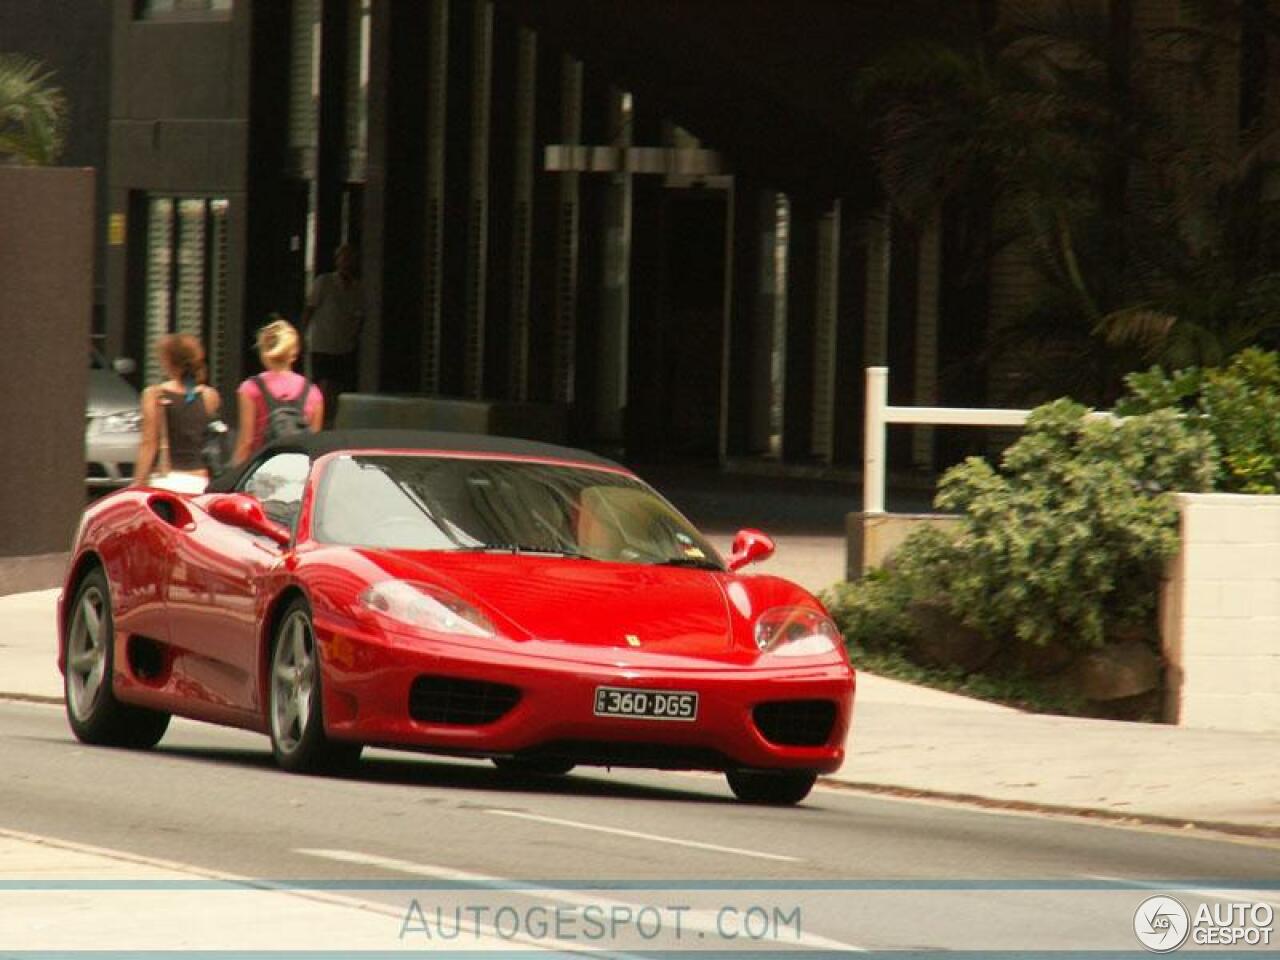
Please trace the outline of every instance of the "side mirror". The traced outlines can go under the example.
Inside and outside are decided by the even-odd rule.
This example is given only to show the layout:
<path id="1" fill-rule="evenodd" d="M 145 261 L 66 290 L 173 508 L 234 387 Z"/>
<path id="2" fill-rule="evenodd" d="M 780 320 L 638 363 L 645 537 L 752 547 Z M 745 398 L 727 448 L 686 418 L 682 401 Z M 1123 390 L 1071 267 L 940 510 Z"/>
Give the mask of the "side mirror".
<path id="1" fill-rule="evenodd" d="M 775 552 L 775 542 L 763 532 L 753 529 L 743 529 L 736 534 L 732 544 L 731 555 L 728 561 L 729 571 L 735 571 L 747 565 L 765 560 Z"/>
<path id="2" fill-rule="evenodd" d="M 118 374 L 124 376 L 131 375 L 136 372 L 137 367 L 136 363 L 132 358 L 124 357 L 117 357 L 111 362 L 112 369 Z"/>
<path id="3" fill-rule="evenodd" d="M 288 545 L 292 539 L 292 533 L 287 527 L 267 517 L 260 502 L 252 496 L 240 493 L 214 495 L 204 504 L 210 516 L 223 523 L 267 537 L 282 547 Z"/>

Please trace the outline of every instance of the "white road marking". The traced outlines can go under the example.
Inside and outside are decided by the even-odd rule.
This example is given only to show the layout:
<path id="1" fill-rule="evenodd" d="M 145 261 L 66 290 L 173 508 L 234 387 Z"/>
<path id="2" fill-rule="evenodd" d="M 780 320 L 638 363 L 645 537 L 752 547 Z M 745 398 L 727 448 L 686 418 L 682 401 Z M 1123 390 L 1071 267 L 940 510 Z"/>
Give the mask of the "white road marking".
<path id="1" fill-rule="evenodd" d="M 298 848 L 294 853 L 347 863 L 375 867 L 405 874 L 492 889 L 514 897 L 523 897 L 540 901 L 584 907 L 640 909 L 646 904 L 599 897 L 589 891 L 573 890 L 548 886 L 525 886 L 514 880 L 430 864 L 426 864 L 373 854 L 337 849 Z M 720 935 L 717 913 L 708 909 L 689 910 L 683 916 L 683 929 L 700 934 Z M 788 948 L 805 947 L 830 951 L 865 952 L 865 948 L 808 933 L 787 942 Z M 752 949 L 758 949 L 763 941 L 752 941 Z"/>
<path id="2" fill-rule="evenodd" d="M 53 838 L 0 827 L 0 836 L 40 846 L 110 859 L 119 862 L 188 875 L 222 883 L 281 893 L 362 910 L 369 910 L 398 917 L 403 912 L 389 910 L 382 904 L 329 893 L 319 890 L 297 889 L 284 883 L 200 867 L 196 865 L 67 840 Z"/>
<path id="3" fill-rule="evenodd" d="M 484 810 L 490 814 L 589 831 L 609 834 L 691 848 L 730 854 L 778 862 L 803 862 L 801 858 L 666 836 L 521 812 L 492 808 Z"/>
<path id="4" fill-rule="evenodd" d="M 1280 890 L 1254 890 L 1242 888 L 1198 888 L 1181 886 L 1175 881 L 1163 883 L 1102 875 L 1087 875 L 1086 879 L 1102 881 L 1111 884 L 1121 884 L 1139 889 L 1159 892 L 1192 894 L 1209 900 L 1228 901 L 1254 901 L 1265 902 L 1280 910 Z"/>

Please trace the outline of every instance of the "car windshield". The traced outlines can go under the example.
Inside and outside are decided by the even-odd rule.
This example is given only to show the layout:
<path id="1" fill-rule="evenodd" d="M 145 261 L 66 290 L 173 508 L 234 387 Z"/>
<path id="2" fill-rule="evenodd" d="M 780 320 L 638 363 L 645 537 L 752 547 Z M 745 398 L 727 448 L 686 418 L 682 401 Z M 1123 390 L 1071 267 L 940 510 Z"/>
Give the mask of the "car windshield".
<path id="1" fill-rule="evenodd" d="M 719 556 L 694 528 L 660 496 L 635 478 L 604 470 L 521 461 L 418 455 L 354 455 L 337 458 L 323 473 L 312 532 L 319 542 L 394 549 L 527 553 L 641 564 L 664 564 L 723 570 Z"/>

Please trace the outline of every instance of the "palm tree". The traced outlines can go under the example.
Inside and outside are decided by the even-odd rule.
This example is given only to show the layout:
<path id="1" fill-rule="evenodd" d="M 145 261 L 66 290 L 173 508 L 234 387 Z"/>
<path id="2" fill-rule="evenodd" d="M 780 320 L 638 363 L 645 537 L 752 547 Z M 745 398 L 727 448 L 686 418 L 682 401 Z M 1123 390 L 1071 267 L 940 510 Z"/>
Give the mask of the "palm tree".
<path id="1" fill-rule="evenodd" d="M 63 147 L 66 128 L 67 103 L 60 89 L 52 83 L 53 76 L 39 61 L 17 54 L 0 54 L 0 163 L 27 165 L 45 165 L 55 163 Z"/>

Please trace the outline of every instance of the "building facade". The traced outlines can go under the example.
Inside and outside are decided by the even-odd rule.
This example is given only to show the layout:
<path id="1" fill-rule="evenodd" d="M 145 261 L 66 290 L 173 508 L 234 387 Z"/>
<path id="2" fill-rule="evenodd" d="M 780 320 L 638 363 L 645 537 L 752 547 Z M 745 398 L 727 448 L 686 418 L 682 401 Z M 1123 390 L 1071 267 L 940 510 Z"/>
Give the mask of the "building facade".
<path id="1" fill-rule="evenodd" d="M 962 303 L 943 266 L 959 242 L 943 214 L 909 221 L 883 204 L 865 134 L 848 118 L 849 88 L 856 70 L 888 42 L 921 27 L 923 6 L 943 17 L 955 4 L 815 1 L 797 9 L 763 0 L 700 3 L 614 0 L 112 0 L 112 98 L 106 220 L 107 335 L 110 351 L 146 358 L 145 375 L 154 379 L 153 341 L 167 330 L 197 331 L 209 345 L 213 380 L 225 390 L 254 368 L 252 333 L 273 311 L 297 319 L 311 278 L 329 268 L 338 243 L 357 245 L 367 301 L 358 365 L 361 391 L 552 407 L 562 414 L 567 440 L 632 456 L 776 461 L 820 469 L 853 464 L 860 452 L 862 369 L 873 362 L 891 366 L 894 402 L 980 403 L 989 394 L 987 378 L 947 378 L 948 366 L 983 341 L 987 321 L 1027 294 L 1018 256 L 993 264 L 985 304 Z M 892 458 L 929 470 L 939 458 L 934 435 L 923 428 L 893 439 Z M 1177 0 L 1133 0 L 1135 23 L 1179 15 Z"/>

